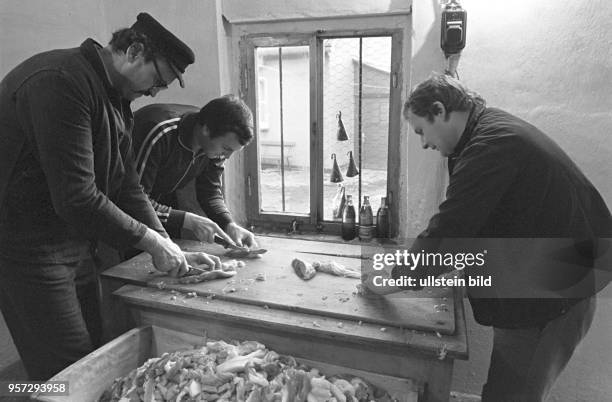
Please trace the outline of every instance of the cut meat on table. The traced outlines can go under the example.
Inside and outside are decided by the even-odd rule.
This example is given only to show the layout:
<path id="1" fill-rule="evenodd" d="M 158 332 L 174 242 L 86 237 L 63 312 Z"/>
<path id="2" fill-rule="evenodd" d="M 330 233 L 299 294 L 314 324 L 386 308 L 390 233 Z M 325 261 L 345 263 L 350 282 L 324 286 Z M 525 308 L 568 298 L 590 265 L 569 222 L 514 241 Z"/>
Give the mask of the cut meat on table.
<path id="1" fill-rule="evenodd" d="M 360 279 L 361 277 L 361 272 L 349 269 L 342 265 L 334 261 L 327 262 L 313 262 L 312 264 L 316 271 L 323 272 L 338 276 Z"/>
<path id="2" fill-rule="evenodd" d="M 222 263 L 221 269 L 215 270 L 211 270 L 208 265 L 202 265 L 195 267 L 198 271 L 207 271 L 200 273 L 191 275 L 189 274 L 178 279 L 178 283 L 185 284 L 191 284 L 220 279 L 226 279 L 235 276 L 237 273 L 236 268 L 245 266 L 244 265 L 243 261 L 232 260 Z"/>
<path id="3" fill-rule="evenodd" d="M 317 272 L 322 272 L 338 276 L 359 279 L 361 278 L 361 273 L 357 271 L 348 268 L 334 261 L 322 262 L 317 261 L 310 263 L 304 260 L 296 258 L 292 261 L 292 266 L 299 277 L 305 280 L 313 279 Z"/>
<path id="4" fill-rule="evenodd" d="M 312 279 L 315 275 L 316 271 L 311 264 L 305 261 L 295 257 L 291 264 L 295 272 L 300 278 L 304 280 L 308 280 Z"/>
<path id="5" fill-rule="evenodd" d="M 239 258 L 252 259 L 261 258 L 261 255 L 268 251 L 264 249 L 257 249 L 239 248 L 231 249 L 224 254 L 228 257 L 235 258 Z"/>
<path id="6" fill-rule="evenodd" d="M 219 279 L 224 279 L 232 277 L 238 273 L 236 271 L 212 270 L 196 275 L 191 275 L 178 278 L 178 283 L 185 284 L 192 284 L 197 283 Z"/>

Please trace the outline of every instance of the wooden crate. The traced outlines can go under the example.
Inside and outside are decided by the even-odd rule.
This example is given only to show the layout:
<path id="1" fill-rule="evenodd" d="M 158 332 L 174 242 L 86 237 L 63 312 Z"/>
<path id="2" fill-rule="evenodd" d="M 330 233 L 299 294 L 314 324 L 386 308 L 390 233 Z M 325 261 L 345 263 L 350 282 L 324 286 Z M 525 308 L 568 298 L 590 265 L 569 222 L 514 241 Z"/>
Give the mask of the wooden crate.
<path id="1" fill-rule="evenodd" d="M 148 358 L 159 356 L 164 353 L 180 350 L 187 350 L 203 344 L 204 339 L 194 335 L 154 326 L 147 326 L 130 330 L 117 338 L 91 353 L 53 377 L 50 381 L 69 381 L 69 396 L 49 396 L 34 394 L 31 398 L 37 401 L 54 402 L 95 402 L 106 388 L 110 386 L 115 378 L 124 376 L 133 369 L 143 364 Z M 358 376 L 387 391 L 400 402 L 418 402 L 419 391 L 415 383 L 408 379 L 404 379 L 312 361 L 301 359 L 297 359 L 312 367 L 319 369 L 321 373 L 328 375 L 344 373 Z"/>

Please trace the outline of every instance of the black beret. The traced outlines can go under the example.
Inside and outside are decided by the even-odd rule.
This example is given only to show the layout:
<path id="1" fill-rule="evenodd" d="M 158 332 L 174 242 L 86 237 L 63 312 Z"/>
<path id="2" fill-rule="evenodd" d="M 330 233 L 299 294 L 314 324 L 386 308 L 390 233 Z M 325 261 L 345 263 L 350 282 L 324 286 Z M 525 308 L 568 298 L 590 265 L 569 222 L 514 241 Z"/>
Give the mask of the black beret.
<path id="1" fill-rule="evenodd" d="M 184 87 L 184 82 L 182 76 L 187 66 L 194 63 L 195 59 L 194 54 L 190 47 L 165 28 L 156 20 L 152 16 L 147 13 L 138 13 L 137 20 L 130 28 L 145 35 L 152 41 L 169 63 L 177 77 L 180 83 L 181 87 Z"/>

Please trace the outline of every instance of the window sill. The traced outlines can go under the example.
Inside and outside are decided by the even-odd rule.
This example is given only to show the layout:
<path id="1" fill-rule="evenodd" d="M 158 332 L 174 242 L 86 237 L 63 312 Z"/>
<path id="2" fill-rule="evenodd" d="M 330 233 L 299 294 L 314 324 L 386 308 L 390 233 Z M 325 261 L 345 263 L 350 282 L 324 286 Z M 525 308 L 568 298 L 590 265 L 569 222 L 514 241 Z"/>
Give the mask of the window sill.
<path id="1" fill-rule="evenodd" d="M 370 241 L 361 241 L 357 238 L 350 241 L 343 240 L 339 235 L 327 234 L 305 233 L 299 232 L 290 234 L 285 232 L 263 231 L 256 231 L 255 234 L 270 237 L 276 237 L 280 238 L 302 240 L 344 244 L 359 246 L 382 247 L 395 246 L 400 245 L 396 239 L 382 239 L 374 238 Z"/>

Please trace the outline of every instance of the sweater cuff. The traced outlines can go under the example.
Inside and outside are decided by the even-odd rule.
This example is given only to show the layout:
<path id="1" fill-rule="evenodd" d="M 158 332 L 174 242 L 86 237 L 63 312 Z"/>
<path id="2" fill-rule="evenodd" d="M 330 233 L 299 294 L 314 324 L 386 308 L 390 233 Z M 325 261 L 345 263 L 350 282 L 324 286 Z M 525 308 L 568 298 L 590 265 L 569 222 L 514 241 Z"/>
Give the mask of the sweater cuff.
<path id="1" fill-rule="evenodd" d="M 166 229 L 169 235 L 174 238 L 179 238 L 181 235 L 181 229 L 183 228 L 186 212 L 181 210 L 179 210 L 172 208 L 169 213 L 169 215 L 166 224 Z"/>
<path id="2" fill-rule="evenodd" d="M 228 225 L 233 222 L 232 215 L 228 212 L 226 213 L 218 214 L 213 220 L 225 231 Z"/>

